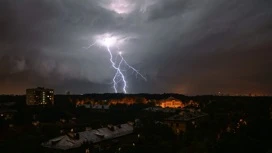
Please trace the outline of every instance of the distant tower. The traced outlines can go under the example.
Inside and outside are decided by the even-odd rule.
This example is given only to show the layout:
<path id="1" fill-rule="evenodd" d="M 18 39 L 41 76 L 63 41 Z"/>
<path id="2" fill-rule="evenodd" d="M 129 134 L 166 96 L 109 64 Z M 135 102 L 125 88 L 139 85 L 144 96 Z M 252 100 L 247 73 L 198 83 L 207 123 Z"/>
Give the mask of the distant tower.
<path id="1" fill-rule="evenodd" d="M 53 105 L 54 103 L 54 90 L 52 89 L 46 89 L 42 87 L 37 87 L 39 88 L 26 89 L 26 104 L 29 105 L 46 105 L 50 104 Z"/>
<path id="2" fill-rule="evenodd" d="M 70 95 L 70 91 L 66 91 L 66 95 Z"/>
<path id="3" fill-rule="evenodd" d="M 66 95 L 70 95 L 72 93 L 70 91 L 66 91 Z"/>

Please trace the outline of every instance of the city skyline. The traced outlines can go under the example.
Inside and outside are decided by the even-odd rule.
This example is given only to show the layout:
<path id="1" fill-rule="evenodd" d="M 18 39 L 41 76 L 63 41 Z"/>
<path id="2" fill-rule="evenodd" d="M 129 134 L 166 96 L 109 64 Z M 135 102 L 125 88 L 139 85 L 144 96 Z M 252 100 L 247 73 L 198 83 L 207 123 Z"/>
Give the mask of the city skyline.
<path id="1" fill-rule="evenodd" d="M 222 93 L 227 94 L 243 94 L 272 95 L 272 72 L 269 67 L 272 63 L 272 44 L 271 31 L 272 2 L 263 0 L 259 1 L 253 0 L 227 1 L 205 0 L 204 1 L 174 0 L 165 1 L 161 0 L 123 0 L 119 1 L 113 0 L 107 1 L 85 0 L 71 1 L 50 1 L 42 0 L 16 1 L 2 0 L 0 4 L 0 66 L 1 70 L 0 74 L 0 94 L 24 94 L 26 88 L 41 86 L 55 89 L 55 94 L 64 93 L 69 90 L 73 94 L 96 93 L 113 93 L 112 80 L 115 71 L 111 68 L 108 55 L 103 47 L 92 47 L 87 50 L 84 48 L 92 43 L 95 36 L 107 33 L 119 36 L 123 39 L 130 38 L 119 46 L 126 61 L 143 75 L 148 81 L 142 80 L 129 71 L 124 71 L 128 83 L 127 88 L 128 93 L 177 93 L 189 95 L 198 95 Z"/>

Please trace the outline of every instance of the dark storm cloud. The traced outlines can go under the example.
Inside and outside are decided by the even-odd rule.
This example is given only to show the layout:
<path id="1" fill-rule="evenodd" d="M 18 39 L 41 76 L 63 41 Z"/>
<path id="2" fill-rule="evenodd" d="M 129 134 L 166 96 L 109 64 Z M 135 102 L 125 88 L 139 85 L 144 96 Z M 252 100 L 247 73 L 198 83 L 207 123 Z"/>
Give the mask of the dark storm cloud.
<path id="1" fill-rule="evenodd" d="M 229 93 L 246 93 L 250 92 L 263 93 L 272 93 L 271 71 L 268 66 L 272 64 L 271 56 L 272 13 L 271 9 L 272 5 L 269 0 L 181 0 L 142 0 L 136 1 L 126 0 L 134 5 L 130 5 L 126 14 L 117 14 L 114 9 L 107 6 L 109 1 L 83 0 L 74 1 L 70 0 L 58 0 L 54 1 L 40 0 L 23 0 L 19 1 L 1 0 L 0 5 L 0 51 L 0 65 L 1 63 L 0 81 L 3 85 L 1 92 L 7 93 L 12 91 L 23 92 L 24 88 L 39 85 L 53 87 L 59 92 L 67 90 L 78 92 L 112 92 L 111 78 L 113 73 L 108 60 L 108 55 L 103 48 L 94 47 L 87 50 L 83 48 L 93 42 L 93 36 L 109 32 L 136 37 L 125 44 L 122 48 L 125 52 L 124 57 L 142 73 L 148 78 L 147 83 L 136 78 L 128 73 L 129 92 L 177 92 L 193 94 L 224 92 Z"/>
<path id="2" fill-rule="evenodd" d="M 225 93 L 246 93 L 253 92 L 260 93 L 262 92 L 271 93 L 271 89 L 267 84 L 272 83 L 269 81 L 257 80 L 256 76 L 263 77 L 271 76 L 271 71 L 266 67 L 271 64 L 271 46 L 266 45 L 271 41 L 270 35 L 271 35 L 271 20 L 271 11 L 268 10 L 272 2 L 264 1 L 235 1 L 222 1 L 218 2 L 214 1 L 210 1 L 209 5 L 200 5 L 196 3 L 192 10 L 190 10 L 188 14 L 190 18 L 187 18 L 185 14 L 178 16 L 174 15 L 166 18 L 164 16 L 156 17 L 156 23 L 172 19 L 166 30 L 168 34 L 171 33 L 171 29 L 176 32 L 173 41 L 169 43 L 172 47 L 165 45 L 163 48 L 170 54 L 163 56 L 160 54 L 155 57 L 160 57 L 161 63 L 168 63 L 155 66 L 160 68 L 156 77 L 162 82 L 169 82 L 168 80 L 174 79 L 167 84 L 166 90 L 178 91 L 188 93 L 214 93 L 217 91 L 225 91 Z"/>

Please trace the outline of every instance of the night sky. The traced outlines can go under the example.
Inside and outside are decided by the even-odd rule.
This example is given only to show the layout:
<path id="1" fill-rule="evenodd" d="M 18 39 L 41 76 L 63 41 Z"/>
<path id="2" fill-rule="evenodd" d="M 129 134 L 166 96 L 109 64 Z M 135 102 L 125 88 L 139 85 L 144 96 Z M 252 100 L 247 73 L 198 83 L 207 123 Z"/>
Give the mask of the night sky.
<path id="1" fill-rule="evenodd" d="M 146 77 L 147 81 L 142 80 L 129 71 L 125 71 L 128 83 L 128 93 L 180 93 L 193 95 L 198 94 L 214 94 L 219 92 L 233 94 L 272 94 L 272 0 L 266 0 L 0 0 L 0 93 L 7 94 L 11 93 L 24 94 L 26 88 L 41 86 L 55 89 L 57 93 L 64 93 L 68 90 L 72 93 L 96 93 L 113 92 L 112 85 L 112 79 L 114 72 L 109 61 L 109 55 L 104 47 L 94 46 L 88 49 L 84 48 L 94 41 L 95 36 L 107 33 L 124 37 L 129 39 L 120 46 L 127 61 Z"/>

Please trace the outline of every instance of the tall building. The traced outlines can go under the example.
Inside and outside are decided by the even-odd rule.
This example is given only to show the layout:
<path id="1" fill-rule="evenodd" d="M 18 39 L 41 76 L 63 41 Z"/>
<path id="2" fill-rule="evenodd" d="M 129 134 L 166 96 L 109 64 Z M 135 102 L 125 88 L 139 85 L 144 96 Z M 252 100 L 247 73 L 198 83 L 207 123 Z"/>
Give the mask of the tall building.
<path id="1" fill-rule="evenodd" d="M 54 90 L 52 89 L 46 89 L 42 87 L 37 87 L 39 88 L 27 89 L 26 90 L 26 104 L 29 105 L 45 105 L 49 104 L 53 105 L 54 103 Z"/>

